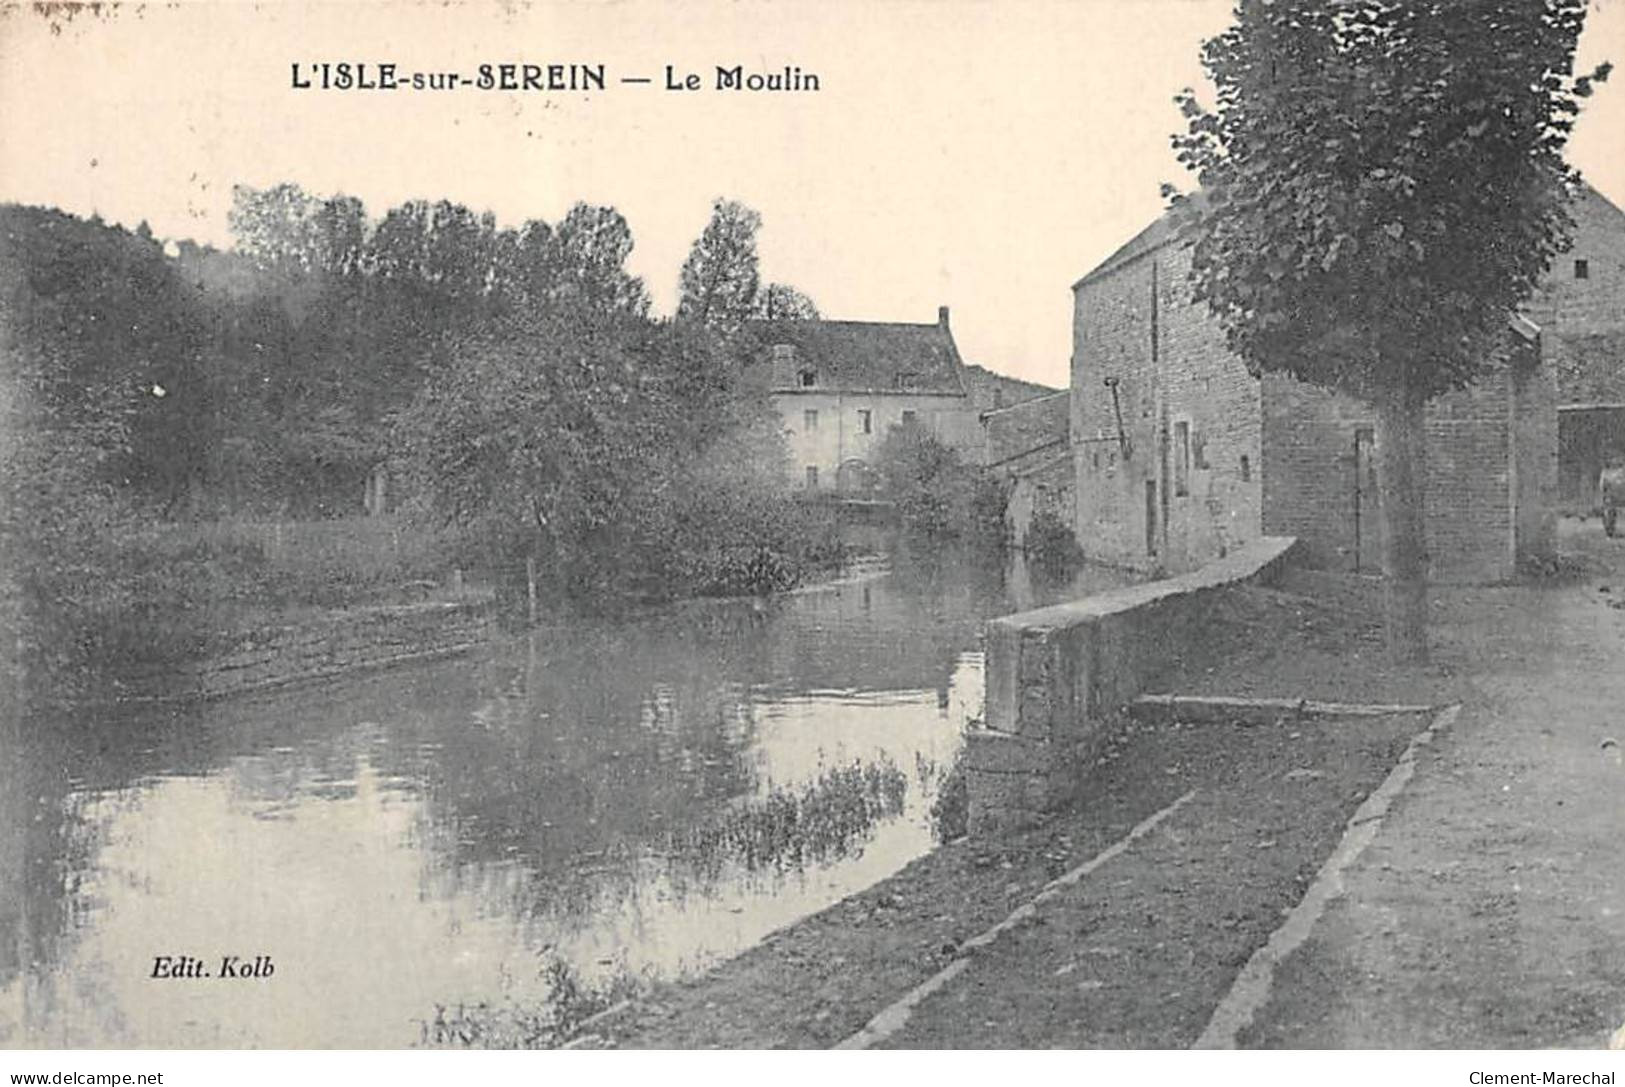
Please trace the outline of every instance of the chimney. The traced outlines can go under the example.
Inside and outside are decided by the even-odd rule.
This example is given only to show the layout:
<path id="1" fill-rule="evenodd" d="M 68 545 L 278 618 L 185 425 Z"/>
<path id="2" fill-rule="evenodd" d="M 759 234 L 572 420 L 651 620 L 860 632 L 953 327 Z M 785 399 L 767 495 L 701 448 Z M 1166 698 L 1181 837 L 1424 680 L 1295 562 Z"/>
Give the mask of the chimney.
<path id="1" fill-rule="evenodd" d="M 949 319 L 950 311 L 948 306 L 944 305 L 938 307 L 938 325 L 944 329 L 949 329 Z"/>

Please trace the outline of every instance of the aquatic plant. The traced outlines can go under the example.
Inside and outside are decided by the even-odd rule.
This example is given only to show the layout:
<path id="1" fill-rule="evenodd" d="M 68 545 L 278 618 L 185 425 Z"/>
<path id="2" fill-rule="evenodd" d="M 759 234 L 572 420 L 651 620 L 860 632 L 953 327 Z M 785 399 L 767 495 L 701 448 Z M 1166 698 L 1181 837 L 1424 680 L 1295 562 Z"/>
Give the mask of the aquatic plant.
<path id="1" fill-rule="evenodd" d="M 753 872 L 764 869 L 784 870 L 851 854 L 867 839 L 877 823 L 901 813 L 908 788 L 908 778 L 890 759 L 832 768 L 799 789 L 774 788 L 763 798 L 731 810 L 710 821 L 669 835 L 664 848 L 672 862 L 715 876 L 728 863 L 736 863 Z"/>
<path id="2" fill-rule="evenodd" d="M 962 751 L 946 767 L 923 754 L 916 754 L 916 772 L 922 791 L 933 797 L 929 813 L 933 839 L 938 845 L 961 837 L 968 831 L 968 788 Z"/>
<path id="3" fill-rule="evenodd" d="M 556 957 L 547 959 L 540 971 L 548 983 L 548 999 L 542 1004 L 529 1004 L 510 999 L 452 1006 L 436 1005 L 435 1018 L 420 1023 L 420 1046 L 441 1048 L 502 1049 L 551 1049 L 568 1043 L 592 1018 L 637 995 L 642 986 L 629 974 L 619 973 L 603 984 L 594 985 L 584 980 L 569 963 Z"/>

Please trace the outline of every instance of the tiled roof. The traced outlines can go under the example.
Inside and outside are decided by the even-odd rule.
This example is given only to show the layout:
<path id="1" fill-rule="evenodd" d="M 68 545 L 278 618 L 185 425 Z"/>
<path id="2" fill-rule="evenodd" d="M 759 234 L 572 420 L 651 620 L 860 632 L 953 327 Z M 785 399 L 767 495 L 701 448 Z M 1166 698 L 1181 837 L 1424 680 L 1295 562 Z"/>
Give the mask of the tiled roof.
<path id="1" fill-rule="evenodd" d="M 772 387 L 778 390 L 802 389 L 797 376 L 805 369 L 816 373 L 816 385 L 806 390 L 880 393 L 905 391 L 965 395 L 963 364 L 947 325 L 818 320 L 755 322 L 751 329 L 762 346 L 763 360 L 772 364 Z M 793 360 L 788 367 L 774 361 L 774 348 L 787 345 L 793 349 Z"/>

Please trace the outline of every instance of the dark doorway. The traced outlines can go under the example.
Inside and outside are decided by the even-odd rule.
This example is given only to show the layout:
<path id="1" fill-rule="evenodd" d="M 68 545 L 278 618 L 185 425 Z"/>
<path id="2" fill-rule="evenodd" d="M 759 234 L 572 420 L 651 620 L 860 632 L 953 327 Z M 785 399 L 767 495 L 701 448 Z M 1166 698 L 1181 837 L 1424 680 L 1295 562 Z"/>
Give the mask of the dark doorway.
<path id="1" fill-rule="evenodd" d="M 1354 436 L 1354 471 L 1353 490 L 1354 538 L 1353 565 L 1356 572 L 1377 566 L 1380 553 L 1380 512 L 1378 502 L 1375 436 L 1373 427 L 1363 426 L 1356 428 Z"/>
<path id="2" fill-rule="evenodd" d="M 1611 455 L 1625 453 L 1625 405 L 1559 409 L 1558 414 L 1559 487 L 1561 505 L 1567 513 L 1589 513 L 1601 506 L 1598 483 L 1602 467 Z"/>
<path id="3" fill-rule="evenodd" d="M 1157 484 L 1155 480 L 1146 480 L 1145 485 L 1145 538 L 1146 554 L 1151 555 L 1156 555 L 1158 497 L 1157 490 Z"/>

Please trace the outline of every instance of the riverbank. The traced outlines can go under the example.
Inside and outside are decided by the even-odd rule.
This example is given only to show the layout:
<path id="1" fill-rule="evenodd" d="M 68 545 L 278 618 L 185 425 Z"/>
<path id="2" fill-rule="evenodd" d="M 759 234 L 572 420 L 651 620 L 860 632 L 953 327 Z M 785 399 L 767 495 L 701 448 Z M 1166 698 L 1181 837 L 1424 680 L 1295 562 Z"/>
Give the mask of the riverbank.
<path id="1" fill-rule="evenodd" d="M 1278 589 L 1236 588 L 1210 616 L 1206 649 L 1177 662 L 1154 688 L 1171 692 L 1463 706 L 1452 727 L 1416 756 L 1416 773 L 1367 848 L 1340 876 L 1348 887 L 1311 926 L 1309 938 L 1280 964 L 1256 1018 L 1234 1041 L 1255 1046 L 1603 1045 L 1625 1016 L 1625 915 L 1616 848 L 1625 820 L 1616 720 L 1625 685 L 1625 550 L 1605 545 L 1594 525 L 1564 525 L 1567 580 L 1435 592 L 1432 664 L 1394 666 L 1383 655 L 1377 582 L 1296 571 Z M 1253 952 L 1270 937 L 1337 842 L 1350 813 L 1394 765 L 1418 722 L 1401 718 L 1318 724 L 1136 726 L 1123 732 L 1083 803 L 1025 835 L 944 846 L 883 883 L 787 930 L 693 983 L 663 986 L 594 1025 L 574 1044 L 659 1047 L 830 1046 L 852 1037 L 876 1015 L 958 960 L 962 963 L 883 1044 L 910 1046 L 1185 1046 L 1193 1043 Z M 965 940 L 1008 917 L 1052 878 L 1080 865 L 1193 791 L 1161 824 L 988 949 L 965 955 Z"/>
<path id="2" fill-rule="evenodd" d="M 524 599 L 501 601 L 489 571 L 476 582 L 449 561 L 446 543 L 402 530 L 391 518 L 295 524 L 172 526 L 161 546 L 148 539 L 142 545 L 154 554 L 183 551 L 206 575 L 166 574 L 166 587 L 108 623 L 113 632 L 93 680 L 68 705 L 135 705 L 216 699 L 353 676 L 380 669 L 467 653 L 487 643 L 500 630 L 524 626 Z M 819 567 L 806 582 L 758 596 L 696 595 L 638 605 L 626 619 L 653 619 L 687 607 L 774 599 L 882 577 L 889 568 L 884 556 L 846 552 L 838 564 Z M 544 606 L 545 622 L 571 622 L 590 616 L 552 601 Z"/>
<path id="3" fill-rule="evenodd" d="M 131 704 L 177 702 L 223 698 L 327 680 L 470 652 L 486 642 L 496 627 L 496 609 L 488 598 L 367 606 L 303 616 L 301 620 L 216 636 L 214 652 L 176 662 L 144 662 L 115 676 L 113 701 Z"/>
<path id="4" fill-rule="evenodd" d="M 1408 717 L 1372 721 L 1329 719 L 1280 728 L 1235 721 L 1196 725 L 1175 721 L 1125 723 L 1103 756 L 1089 800 L 1033 831 L 987 841 L 962 839 L 916 862 L 898 876 L 772 939 L 693 985 L 662 988 L 603 1029 L 603 1040 L 620 1046 L 688 1048 L 830 1047 L 858 1035 L 872 1019 L 948 966 L 967 965 L 953 992 L 932 994 L 899 1029 L 865 1042 L 890 1047 L 1177 1047 L 1194 1041 L 1231 977 L 1300 895 L 1362 795 L 1376 787 L 1418 726 Z M 1123 841 L 1162 812 L 1158 834 L 1114 860 L 1101 879 L 1079 882 L 1041 912 L 1021 913 L 1048 886 Z M 981 937 L 1013 917 L 1017 923 L 993 941 Z"/>

